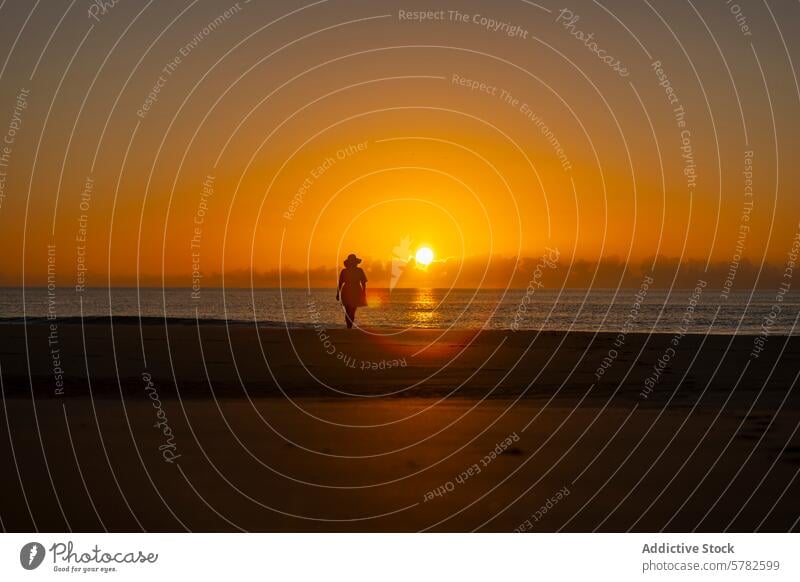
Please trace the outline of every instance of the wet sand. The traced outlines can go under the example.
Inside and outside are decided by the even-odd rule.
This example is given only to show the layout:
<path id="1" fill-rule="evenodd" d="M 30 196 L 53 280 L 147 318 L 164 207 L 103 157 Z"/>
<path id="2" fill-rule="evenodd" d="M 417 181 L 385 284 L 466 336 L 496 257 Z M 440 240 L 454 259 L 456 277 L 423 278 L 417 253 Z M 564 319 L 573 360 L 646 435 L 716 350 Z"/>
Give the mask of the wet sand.
<path id="1" fill-rule="evenodd" d="M 798 338 L 770 337 L 758 357 L 752 357 L 753 337 L 684 336 L 661 369 L 675 336 L 629 334 L 620 346 L 613 335 L 519 332 L 372 331 L 268 329 L 206 322 L 164 322 L 123 320 L 112 327 L 102 321 L 58 323 L 54 337 L 47 323 L 0 325 L 3 407 L 0 417 L 0 456 L 4 477 L 0 499 L 0 519 L 5 530 L 90 531 L 420 531 L 657 531 L 784 531 L 798 528 L 799 410 L 795 381 L 800 367 Z M 55 361 L 63 371 L 63 387 L 56 386 Z"/>

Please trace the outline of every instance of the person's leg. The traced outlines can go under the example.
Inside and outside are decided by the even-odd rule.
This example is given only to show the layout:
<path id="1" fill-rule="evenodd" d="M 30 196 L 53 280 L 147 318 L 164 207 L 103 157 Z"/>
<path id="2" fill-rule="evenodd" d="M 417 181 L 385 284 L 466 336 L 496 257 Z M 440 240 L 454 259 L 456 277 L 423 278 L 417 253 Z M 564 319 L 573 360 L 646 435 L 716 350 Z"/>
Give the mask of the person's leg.
<path id="1" fill-rule="evenodd" d="M 348 329 L 352 328 L 353 324 L 354 314 L 355 308 L 346 304 L 345 308 L 345 322 Z"/>

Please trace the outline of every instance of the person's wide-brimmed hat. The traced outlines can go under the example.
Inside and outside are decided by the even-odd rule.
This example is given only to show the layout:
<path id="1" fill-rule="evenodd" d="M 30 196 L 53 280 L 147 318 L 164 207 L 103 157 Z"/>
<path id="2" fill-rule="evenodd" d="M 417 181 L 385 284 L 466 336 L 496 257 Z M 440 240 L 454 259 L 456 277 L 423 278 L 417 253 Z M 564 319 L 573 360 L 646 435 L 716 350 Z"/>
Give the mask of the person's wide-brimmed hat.
<path id="1" fill-rule="evenodd" d="M 355 254 L 351 253 L 344 262 L 345 267 L 354 266 L 362 262 L 362 259 L 358 258 Z"/>

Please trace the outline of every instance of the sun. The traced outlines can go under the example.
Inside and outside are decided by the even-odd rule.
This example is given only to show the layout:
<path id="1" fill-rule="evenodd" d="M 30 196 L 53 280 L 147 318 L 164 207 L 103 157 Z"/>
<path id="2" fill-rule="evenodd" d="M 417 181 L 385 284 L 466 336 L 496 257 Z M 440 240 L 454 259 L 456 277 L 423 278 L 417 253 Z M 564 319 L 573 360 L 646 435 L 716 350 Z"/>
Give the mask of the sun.
<path id="1" fill-rule="evenodd" d="M 429 265 L 434 259 L 434 254 L 432 249 L 428 247 L 423 246 L 418 249 L 415 256 L 415 259 L 418 264 L 425 266 Z"/>

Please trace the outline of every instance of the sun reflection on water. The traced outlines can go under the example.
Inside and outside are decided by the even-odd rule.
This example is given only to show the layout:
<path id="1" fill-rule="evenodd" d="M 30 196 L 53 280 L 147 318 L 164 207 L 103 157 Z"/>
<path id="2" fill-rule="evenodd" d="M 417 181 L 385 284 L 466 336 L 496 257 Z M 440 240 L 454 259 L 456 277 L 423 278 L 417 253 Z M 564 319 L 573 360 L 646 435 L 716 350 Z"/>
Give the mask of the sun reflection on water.
<path id="1" fill-rule="evenodd" d="M 434 327 L 440 319 L 440 315 L 438 309 L 438 303 L 432 289 L 417 289 L 409 305 L 408 315 L 411 325 L 422 327 Z"/>

